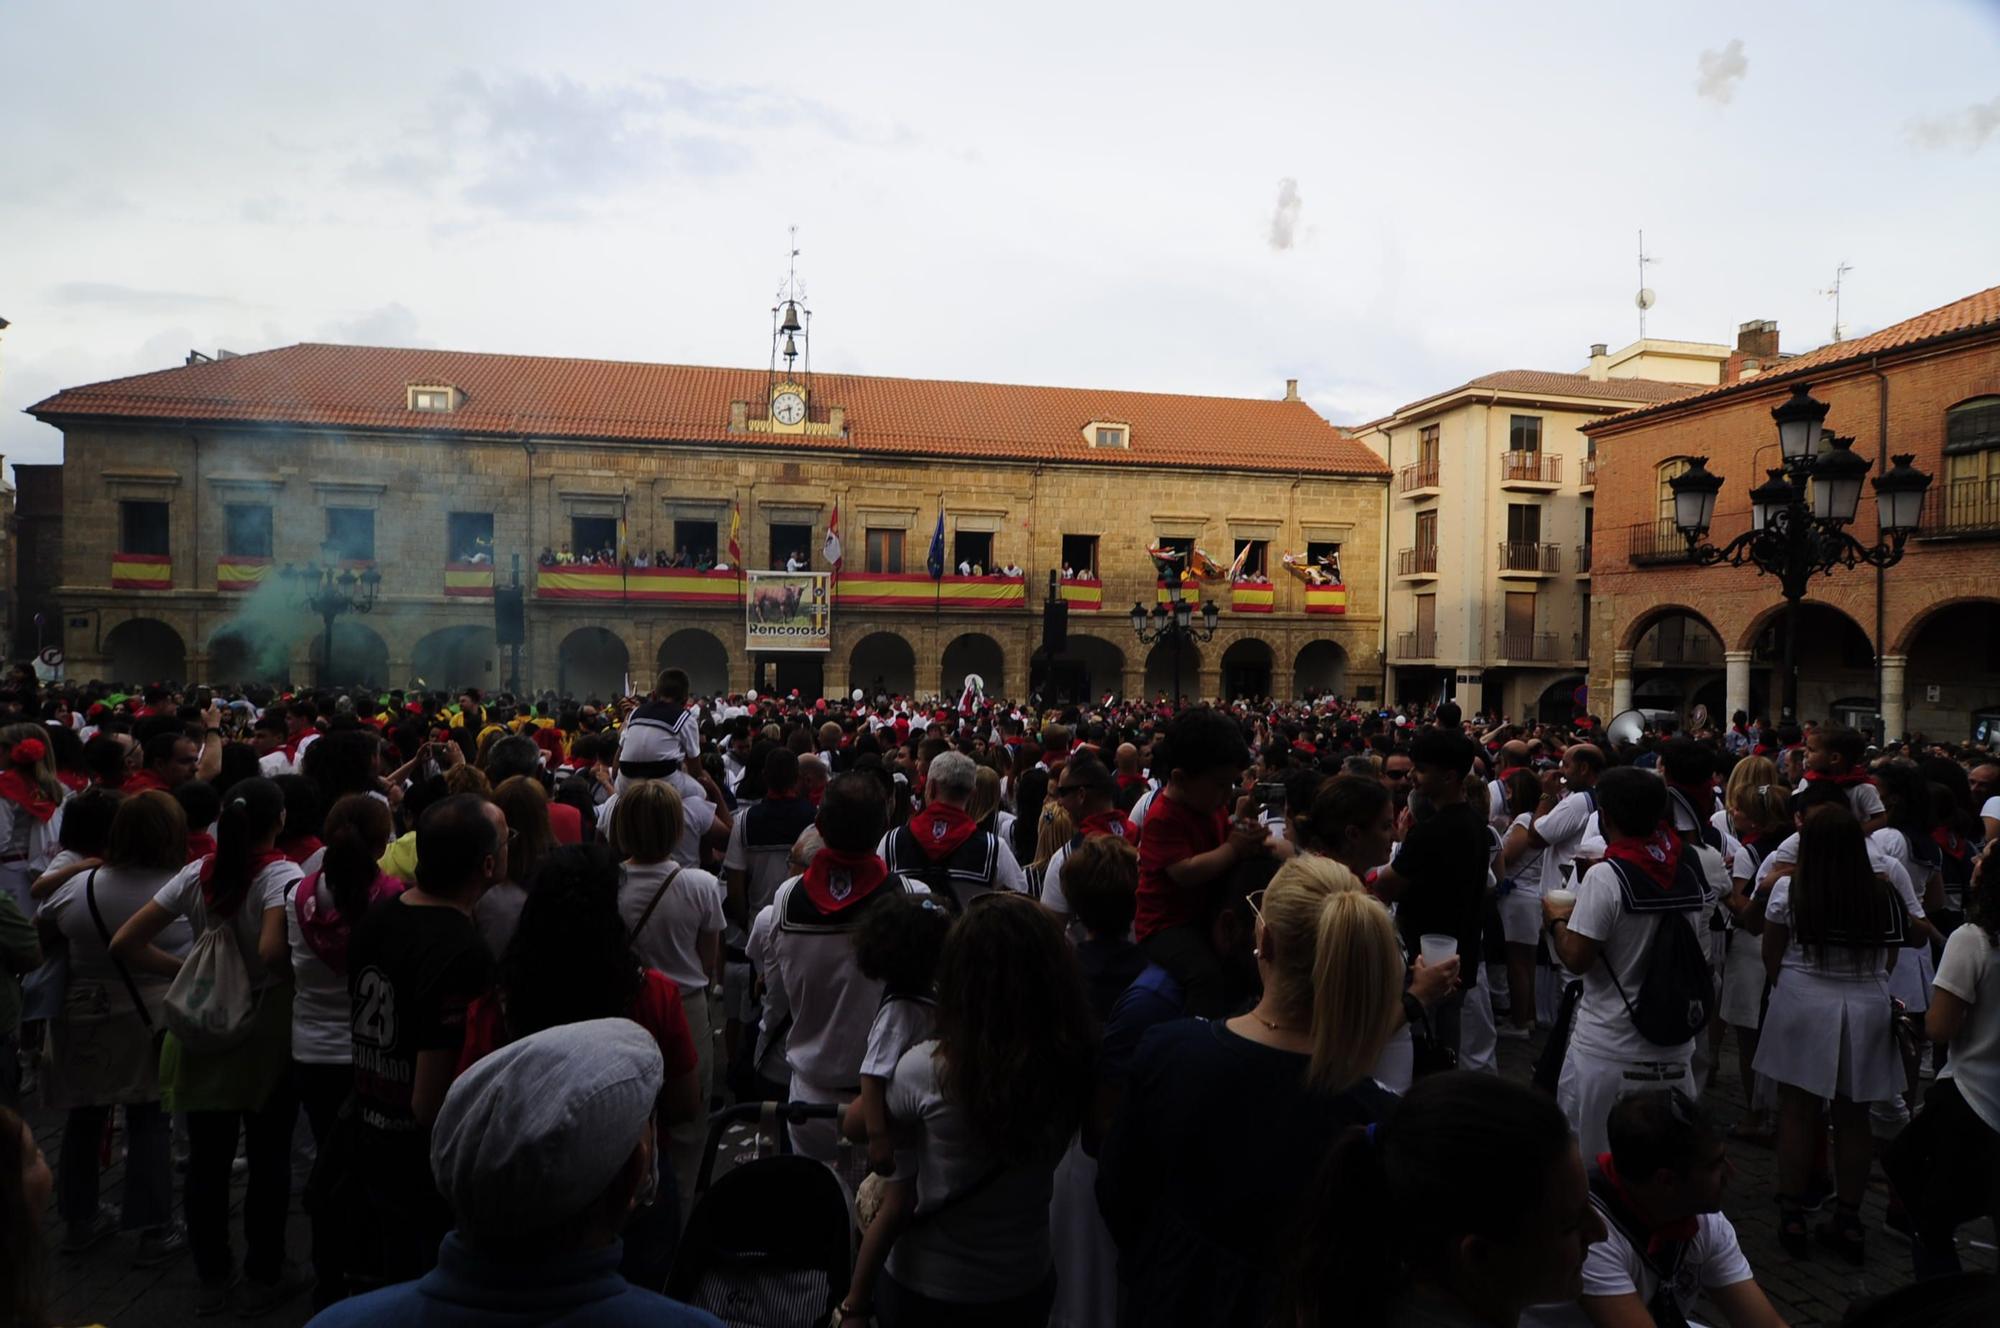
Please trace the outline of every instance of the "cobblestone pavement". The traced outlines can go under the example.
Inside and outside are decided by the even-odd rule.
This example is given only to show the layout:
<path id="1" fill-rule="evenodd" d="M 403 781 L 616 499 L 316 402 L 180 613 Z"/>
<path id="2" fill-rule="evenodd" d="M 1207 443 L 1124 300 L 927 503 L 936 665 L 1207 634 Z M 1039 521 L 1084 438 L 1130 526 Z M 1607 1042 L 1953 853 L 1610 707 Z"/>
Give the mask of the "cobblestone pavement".
<path id="1" fill-rule="evenodd" d="M 1760 1283 L 1791 1325 L 1837 1324 L 1850 1300 L 1901 1286 L 1911 1278 L 1906 1240 L 1882 1226 L 1885 1194 L 1879 1171 L 1874 1176 L 1862 1215 L 1868 1231 L 1868 1259 L 1858 1270 L 1826 1253 L 1794 1262 L 1778 1247 L 1774 1155 L 1770 1150 L 1732 1141 L 1729 1146 L 1737 1171 L 1725 1204 Z M 160 1269 L 142 1270 L 131 1267 L 135 1237 L 120 1234 L 81 1256 L 54 1256 L 55 1321 L 66 1324 L 104 1324 L 114 1328 L 165 1328 L 199 1322 L 192 1313 L 196 1287 L 191 1262 L 185 1257 Z M 1743 1111 L 1733 1044 L 1724 1043 L 1719 1074 L 1706 1099 L 1722 1125 L 1733 1123 Z M 1968 1268 L 1995 1268 L 1995 1233 L 1985 1221 L 1961 1229 L 1960 1249 Z M 1501 1042 L 1502 1073 L 1525 1082 L 1542 1037 L 1530 1042 Z M 307 1221 L 295 1199 L 286 1230 L 291 1258 L 304 1265 L 307 1255 Z M 61 1118 L 45 1111 L 30 1113 L 39 1140 L 53 1162 L 60 1142 Z M 310 1315 L 304 1295 L 259 1320 L 281 1328 L 302 1324 Z M 122 1190 L 122 1162 L 115 1156 L 104 1178 L 104 1203 L 116 1206 Z M 723 1165 L 747 1150 L 741 1130 L 733 1132 Z M 241 1254 L 240 1184 L 232 1211 L 232 1230 Z M 60 1239 L 61 1229 L 52 1210 L 47 1230 L 51 1249 Z"/>

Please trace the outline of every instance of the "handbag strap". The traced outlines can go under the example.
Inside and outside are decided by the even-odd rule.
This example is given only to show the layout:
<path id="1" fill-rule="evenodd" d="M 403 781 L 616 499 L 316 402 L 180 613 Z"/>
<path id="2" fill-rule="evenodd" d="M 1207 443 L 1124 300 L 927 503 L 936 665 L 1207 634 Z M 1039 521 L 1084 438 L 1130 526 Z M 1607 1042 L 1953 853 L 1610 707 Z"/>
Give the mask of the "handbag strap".
<path id="1" fill-rule="evenodd" d="M 112 964 L 120 977 L 137 1012 L 146 1026 L 152 1028 L 153 1020 L 126 966 L 111 950 L 111 935 L 102 916 L 95 898 L 95 879 L 98 869 L 93 867 L 86 879 L 86 901 L 95 926 Z"/>
<path id="2" fill-rule="evenodd" d="M 681 864 L 675 864 L 673 870 L 669 872 L 655 892 L 644 910 L 631 929 L 627 941 L 635 940 L 661 901 L 668 888 L 681 872 L 682 868 Z"/>

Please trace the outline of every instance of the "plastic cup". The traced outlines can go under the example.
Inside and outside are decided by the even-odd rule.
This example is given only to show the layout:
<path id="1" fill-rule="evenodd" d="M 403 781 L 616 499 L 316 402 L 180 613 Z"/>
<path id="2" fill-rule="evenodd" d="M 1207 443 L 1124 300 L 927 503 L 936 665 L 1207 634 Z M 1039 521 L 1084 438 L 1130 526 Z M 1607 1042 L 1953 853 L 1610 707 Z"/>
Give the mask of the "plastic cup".
<path id="1" fill-rule="evenodd" d="M 1567 912 L 1573 909 L 1577 897 L 1574 890 L 1560 888 L 1547 891 L 1544 897 L 1562 911 Z"/>
<path id="2" fill-rule="evenodd" d="M 1457 957 L 1459 952 L 1459 941 L 1453 934 L 1422 934 L 1420 938 L 1420 953 L 1425 965 L 1435 967 Z"/>

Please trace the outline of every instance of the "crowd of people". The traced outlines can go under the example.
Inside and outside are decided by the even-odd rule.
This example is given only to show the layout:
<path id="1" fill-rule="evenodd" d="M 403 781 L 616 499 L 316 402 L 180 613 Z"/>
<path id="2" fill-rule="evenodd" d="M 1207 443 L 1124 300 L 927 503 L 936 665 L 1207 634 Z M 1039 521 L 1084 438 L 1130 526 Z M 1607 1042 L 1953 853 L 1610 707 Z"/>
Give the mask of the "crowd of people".
<path id="1" fill-rule="evenodd" d="M 679 569 L 728 571 L 730 567 L 726 559 L 717 558 L 714 550 L 703 548 L 690 552 L 685 546 L 669 552 L 667 548 L 627 550 L 622 558 L 616 548 L 610 546 L 574 551 L 566 544 L 560 547 L 545 546 L 537 558 L 540 567 L 579 566 Z M 801 564 L 789 570 L 801 570 L 804 555 L 794 555 L 793 560 Z"/>
<path id="2" fill-rule="evenodd" d="M 2000 1208 L 2000 769 L 1982 748 L 1868 741 L 1841 726 L 1752 724 L 1611 746 L 1590 716 L 1560 725 L 1467 721 L 1455 705 L 1383 708 L 1324 698 L 1177 708 L 1139 699 L 1080 705 L 691 695 L 686 674 L 667 668 L 647 694 L 605 704 L 552 696 L 39 685 L 19 674 L 0 696 L 0 1324 L 46 1325 L 50 1260 L 117 1240 L 140 1267 L 191 1259 L 201 1314 L 261 1315 L 308 1294 L 319 1323 L 709 1323 L 791 1302 L 847 1325 L 1618 1325 L 1684 1322 L 1700 1296 L 1735 1328 L 1781 1324 L 1723 1209 L 1730 1137 L 1776 1148 L 1780 1239 L 1787 1258 L 1862 1261 L 1861 1196 L 1879 1166 L 1916 1289 L 1960 1284 L 1959 1228 Z M 812 1179 L 839 1178 L 846 1256 L 812 1288 L 778 1271 L 705 1280 L 689 1272 L 736 1210 L 708 1196 L 712 1110 L 785 1102 L 777 1127 Z M 1709 1092 L 1731 1031 L 1748 1113 L 1722 1121 Z M 1541 1039 L 1532 1085 L 1498 1075 L 1499 1041 Z M 310 1267 L 287 1260 L 294 1185 L 302 1186 Z M 22 1110 L 61 1117 L 53 1174 Z M 99 1198 L 114 1143 L 125 1165 L 119 1210 Z M 799 1214 L 778 1202 L 746 1216 L 769 1237 Z"/>

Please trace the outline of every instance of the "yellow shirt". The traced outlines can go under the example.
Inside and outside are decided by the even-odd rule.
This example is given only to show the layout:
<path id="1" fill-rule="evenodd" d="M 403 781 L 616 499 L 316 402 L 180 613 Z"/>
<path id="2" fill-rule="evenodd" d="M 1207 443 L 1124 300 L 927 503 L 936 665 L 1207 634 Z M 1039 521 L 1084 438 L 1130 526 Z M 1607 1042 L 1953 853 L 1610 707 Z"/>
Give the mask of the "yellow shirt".
<path id="1" fill-rule="evenodd" d="M 417 884 L 417 848 L 415 831 L 411 831 L 392 841 L 379 861 L 378 868 L 382 873 L 402 880 L 411 886 Z"/>

